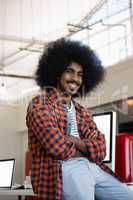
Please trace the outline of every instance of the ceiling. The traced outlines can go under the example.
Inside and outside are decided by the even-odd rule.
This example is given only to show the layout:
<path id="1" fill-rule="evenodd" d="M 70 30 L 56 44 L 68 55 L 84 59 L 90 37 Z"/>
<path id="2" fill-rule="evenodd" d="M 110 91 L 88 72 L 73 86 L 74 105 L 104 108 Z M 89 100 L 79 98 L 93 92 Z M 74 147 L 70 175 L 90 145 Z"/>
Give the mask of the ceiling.
<path id="1" fill-rule="evenodd" d="M 67 36 L 72 35 L 69 24 L 80 24 L 84 23 L 90 16 L 106 2 L 106 0 L 43 0 L 0 0 L 0 86 L 3 82 L 8 92 L 8 98 L 5 94 L 2 98 L 5 103 L 7 99 L 13 100 L 17 100 L 22 98 L 23 96 L 36 91 L 38 88 L 33 78 L 35 72 L 39 57 L 46 43 L 50 41 L 54 40 L 63 36 Z"/>

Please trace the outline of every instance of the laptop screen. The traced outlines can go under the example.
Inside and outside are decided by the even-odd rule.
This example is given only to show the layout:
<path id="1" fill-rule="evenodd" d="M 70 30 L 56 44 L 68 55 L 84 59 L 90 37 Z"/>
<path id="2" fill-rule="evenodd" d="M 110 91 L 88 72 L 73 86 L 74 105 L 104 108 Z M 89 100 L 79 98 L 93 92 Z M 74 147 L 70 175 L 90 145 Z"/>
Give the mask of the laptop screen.
<path id="1" fill-rule="evenodd" d="M 4 160 L 0 160 L 0 188 L 11 188 L 12 186 L 13 177 L 14 173 L 15 163 L 15 159 L 6 159 Z"/>

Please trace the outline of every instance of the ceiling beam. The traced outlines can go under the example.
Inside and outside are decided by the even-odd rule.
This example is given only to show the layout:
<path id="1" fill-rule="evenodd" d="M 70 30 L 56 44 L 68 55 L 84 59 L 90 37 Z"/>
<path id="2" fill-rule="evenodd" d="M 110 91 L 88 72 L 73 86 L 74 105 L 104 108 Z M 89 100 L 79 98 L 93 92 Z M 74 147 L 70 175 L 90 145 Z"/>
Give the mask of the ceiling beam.
<path id="1" fill-rule="evenodd" d="M 32 44 L 30 43 L 42 45 L 46 44 L 46 42 L 41 40 L 35 39 L 34 37 L 30 38 L 25 38 L 14 36 L 2 34 L 0 34 L 0 40 L 10 41 L 11 42 L 25 43 L 29 43 Z"/>
<path id="2" fill-rule="evenodd" d="M 4 77 L 15 78 L 28 79 L 35 79 L 35 76 L 29 76 L 21 75 L 11 74 L 7 74 L 3 73 L 5 74 L 1 73 L 0 72 L 0 77 Z"/>

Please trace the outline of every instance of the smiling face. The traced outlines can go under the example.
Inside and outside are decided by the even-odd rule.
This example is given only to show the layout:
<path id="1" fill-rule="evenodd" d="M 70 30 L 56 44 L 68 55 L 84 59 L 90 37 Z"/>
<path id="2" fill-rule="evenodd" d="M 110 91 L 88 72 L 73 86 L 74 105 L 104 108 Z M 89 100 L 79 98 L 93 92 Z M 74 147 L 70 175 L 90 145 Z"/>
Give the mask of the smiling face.
<path id="1" fill-rule="evenodd" d="M 82 84 L 83 74 L 83 70 L 81 65 L 77 63 L 73 62 L 65 69 L 65 70 L 62 74 L 60 78 L 59 82 L 57 86 L 57 89 L 61 92 L 63 92 L 67 94 L 70 98 L 75 94 L 76 94 Z"/>

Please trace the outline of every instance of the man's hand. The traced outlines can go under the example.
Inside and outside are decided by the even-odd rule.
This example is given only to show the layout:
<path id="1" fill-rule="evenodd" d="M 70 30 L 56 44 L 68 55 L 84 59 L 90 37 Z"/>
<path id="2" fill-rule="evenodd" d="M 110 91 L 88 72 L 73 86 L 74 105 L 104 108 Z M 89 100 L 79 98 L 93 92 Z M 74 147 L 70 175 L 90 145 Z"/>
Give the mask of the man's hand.
<path id="1" fill-rule="evenodd" d="M 80 151 L 86 153 L 87 151 L 86 145 L 85 144 L 80 138 L 72 136 L 67 135 L 65 136 L 66 140 L 67 140 L 73 143 L 78 151 Z"/>
<path id="2" fill-rule="evenodd" d="M 93 133 L 95 134 L 90 135 L 89 138 L 91 141 L 95 141 L 97 138 L 97 134 Z"/>
<path id="3" fill-rule="evenodd" d="M 66 135 L 65 138 L 69 141 L 75 144 L 78 142 L 79 142 L 80 139 L 77 137 L 72 136 L 70 135 Z"/>
<path id="4" fill-rule="evenodd" d="M 88 136 L 87 134 L 87 139 L 91 140 L 92 141 L 96 141 L 98 136 L 98 133 L 94 130 L 92 131 L 91 132 Z M 85 130 L 88 131 L 88 129 Z"/>

